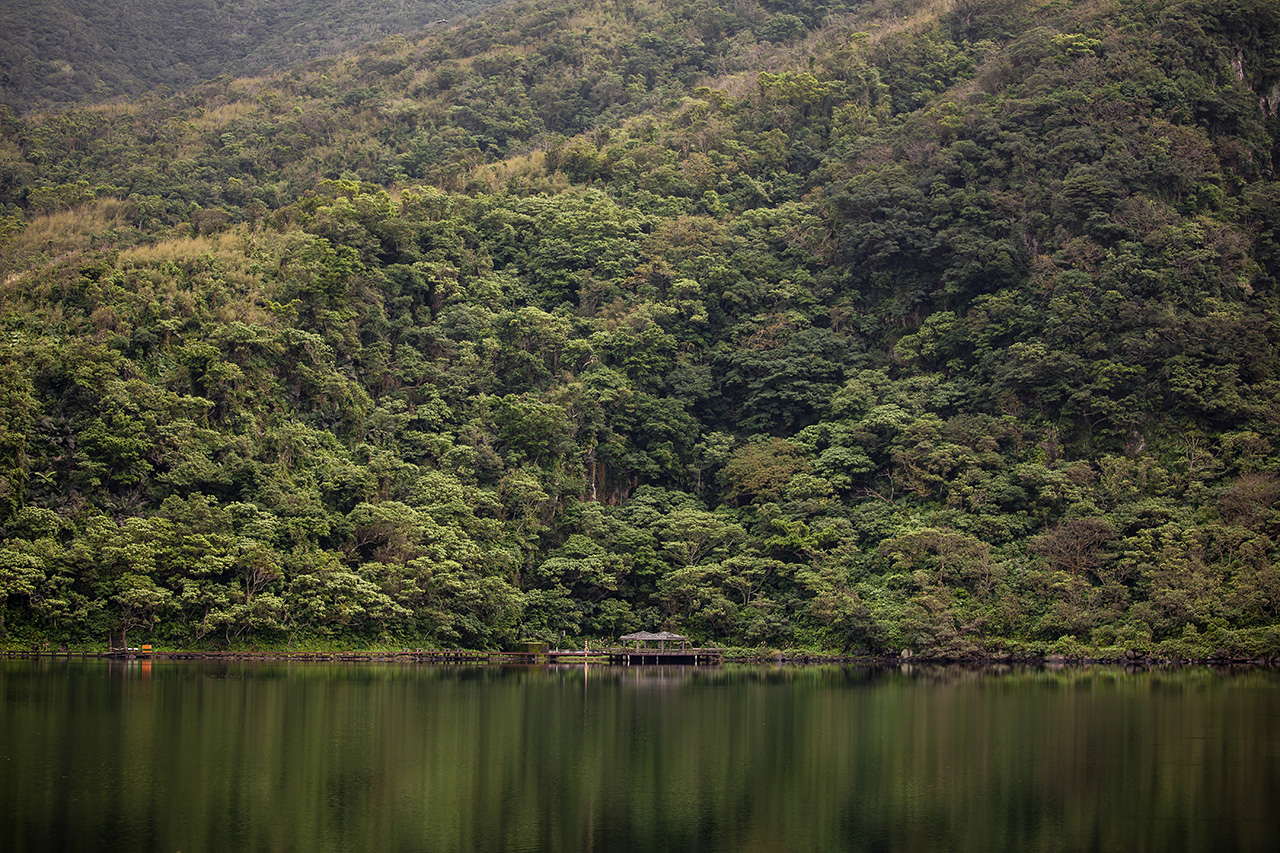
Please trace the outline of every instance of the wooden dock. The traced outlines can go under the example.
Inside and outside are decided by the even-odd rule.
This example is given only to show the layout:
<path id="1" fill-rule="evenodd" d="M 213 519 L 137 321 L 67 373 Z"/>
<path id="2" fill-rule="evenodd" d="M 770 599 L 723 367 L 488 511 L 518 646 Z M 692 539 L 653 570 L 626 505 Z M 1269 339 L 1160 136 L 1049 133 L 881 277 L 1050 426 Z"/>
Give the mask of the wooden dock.
<path id="1" fill-rule="evenodd" d="M 689 649 L 656 650 L 652 649 L 612 649 L 608 654 L 610 664 L 624 666 L 680 665 L 685 666 L 720 666 L 723 662 L 724 651 L 720 649 L 689 648 Z"/>

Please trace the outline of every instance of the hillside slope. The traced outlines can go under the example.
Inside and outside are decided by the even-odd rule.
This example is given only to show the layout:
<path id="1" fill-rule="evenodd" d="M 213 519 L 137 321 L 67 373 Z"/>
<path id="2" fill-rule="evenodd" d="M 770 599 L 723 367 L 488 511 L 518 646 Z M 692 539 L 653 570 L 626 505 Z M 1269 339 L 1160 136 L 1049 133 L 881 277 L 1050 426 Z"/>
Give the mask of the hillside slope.
<path id="1" fill-rule="evenodd" d="M 523 637 L 608 636 L 667 627 L 708 642 L 969 655 L 1020 653 L 1280 654 L 1277 273 L 1280 9 L 1261 0 L 1044 3 L 694 4 L 607 1 L 513 4 L 467 25 L 266 77 L 211 83 L 171 97 L 0 120 L 4 339 L 0 340 L 0 585 L 7 639 L 93 637 L 124 625 L 176 644 L 329 637 L 483 646 Z"/>
<path id="2" fill-rule="evenodd" d="M 415 33 L 493 5 L 472 0 L 377 0 L 354 3 L 337 0 L 150 0 L 146 3 L 112 0 L 88 3 L 75 0 L 7 0 L 0 14 L 0 102 L 19 110 L 141 94 L 162 85 L 175 90 L 225 74 L 241 76 L 285 68 L 313 58 L 353 49 L 391 35 Z"/>

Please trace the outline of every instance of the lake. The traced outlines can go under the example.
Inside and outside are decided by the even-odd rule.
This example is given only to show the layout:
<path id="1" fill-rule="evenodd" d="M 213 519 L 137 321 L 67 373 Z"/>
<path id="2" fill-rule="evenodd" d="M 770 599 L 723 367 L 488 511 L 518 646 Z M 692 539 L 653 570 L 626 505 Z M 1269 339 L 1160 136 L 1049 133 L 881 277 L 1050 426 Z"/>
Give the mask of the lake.
<path id="1" fill-rule="evenodd" d="M 393 664 L 142 662 L 0 660 L 0 849 L 18 851 L 696 851 L 1280 850 L 1280 675 L 1271 670 L 1075 668 L 823 667 L 770 668 L 446 667 Z"/>

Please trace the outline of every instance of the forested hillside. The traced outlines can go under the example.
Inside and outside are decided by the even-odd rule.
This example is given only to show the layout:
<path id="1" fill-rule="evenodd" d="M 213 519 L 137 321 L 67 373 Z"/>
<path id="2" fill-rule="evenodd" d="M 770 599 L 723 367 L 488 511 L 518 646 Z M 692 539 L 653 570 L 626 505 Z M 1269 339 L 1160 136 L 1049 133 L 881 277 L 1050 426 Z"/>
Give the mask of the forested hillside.
<path id="1" fill-rule="evenodd" d="M 490 647 L 523 638 L 598 638 L 662 627 L 718 644 L 965 656 L 1008 654 L 1280 655 L 1280 305 L 1280 184 L 1280 6 L 1270 0 L 876 0 L 864 3 L 537 0 L 509 5 L 449 31 L 427 31 L 262 78 L 213 81 L 176 94 L 50 113 L 0 112 L 0 486 L 2 643 L 99 641 L 115 628 L 175 646 L 328 641 Z"/>
<path id="2" fill-rule="evenodd" d="M 353 49 L 396 33 L 415 32 L 495 4 L 484 0 L 174 0 L 92 0 L 6 0 L 0 10 L 0 102 L 18 110 L 138 94 L 162 86 L 175 90 L 225 74 L 240 76 L 289 67 L 305 60 Z"/>

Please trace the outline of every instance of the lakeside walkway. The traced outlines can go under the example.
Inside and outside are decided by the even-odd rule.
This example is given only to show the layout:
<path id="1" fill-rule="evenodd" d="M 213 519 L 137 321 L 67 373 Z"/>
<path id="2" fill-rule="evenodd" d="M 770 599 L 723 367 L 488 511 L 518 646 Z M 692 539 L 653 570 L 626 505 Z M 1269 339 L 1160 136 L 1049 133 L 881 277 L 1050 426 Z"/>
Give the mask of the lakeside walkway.
<path id="1" fill-rule="evenodd" d="M 504 665 L 561 664 L 638 665 L 674 665 L 717 666 L 723 664 L 724 650 L 696 648 L 670 650 L 613 648 L 597 650 L 572 650 L 552 649 L 540 652 L 526 652 L 407 649 L 400 652 L 361 652 L 339 653 L 303 652 L 266 652 L 114 651 L 92 652 L 30 650 L 15 650 L 0 652 L 4 658 L 35 658 L 148 660 L 385 662 L 407 662 L 446 665 L 469 664 Z"/>

